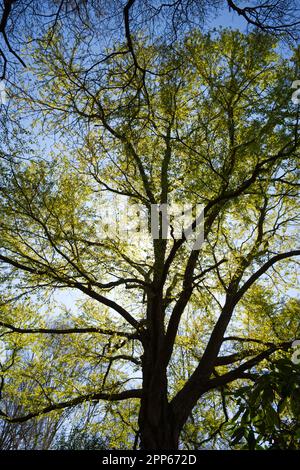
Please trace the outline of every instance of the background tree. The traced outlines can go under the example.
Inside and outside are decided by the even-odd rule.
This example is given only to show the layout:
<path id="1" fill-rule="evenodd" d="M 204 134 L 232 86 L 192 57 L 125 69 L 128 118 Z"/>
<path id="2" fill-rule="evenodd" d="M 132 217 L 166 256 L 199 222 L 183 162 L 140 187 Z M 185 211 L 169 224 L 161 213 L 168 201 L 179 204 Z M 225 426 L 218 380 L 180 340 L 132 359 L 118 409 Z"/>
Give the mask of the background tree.
<path id="1" fill-rule="evenodd" d="M 126 39 L 126 48 L 121 52 L 130 56 L 133 65 L 137 71 L 147 73 L 142 64 L 138 63 L 135 51 L 135 34 L 142 29 L 154 40 L 159 36 L 168 46 L 172 47 L 173 42 L 192 28 L 210 25 L 211 20 L 220 14 L 228 11 L 242 19 L 244 25 L 296 43 L 299 38 L 300 27 L 299 6 L 297 0 L 292 0 L 287 3 L 283 0 L 274 0 L 267 2 L 260 0 L 250 0 L 246 2 L 227 0 L 177 0 L 173 2 L 165 2 L 158 0 L 110 0 L 109 2 L 101 0 L 47 0 L 43 2 L 20 0 L 2 0 L 0 15 L 0 60 L 2 67 L 2 77 L 11 80 L 10 76 L 28 65 L 26 54 L 22 47 L 42 37 L 48 30 L 50 43 L 52 38 L 60 27 L 79 33 L 83 31 L 98 39 L 98 48 L 99 60 L 106 61 L 111 57 L 104 49 L 110 44 L 103 42 L 105 35 L 116 44 L 119 41 Z"/>
<path id="2" fill-rule="evenodd" d="M 94 434 L 90 435 L 86 434 L 82 429 L 74 428 L 70 433 L 61 435 L 56 444 L 54 448 L 58 450 L 104 450 L 108 447 L 102 442 L 100 437 Z"/>
<path id="3" fill-rule="evenodd" d="M 2 419 L 0 422 L 0 450 L 32 450 L 49 449 L 62 423 L 63 413 L 57 413 L 17 424 L 13 424 Z M 8 415 L 12 417 L 18 417 L 26 412 L 20 397 L 24 392 L 27 394 L 34 393 L 36 386 L 35 380 L 28 380 L 21 382 L 19 386 L 14 383 L 9 386 L 4 387 L 4 382 L 8 370 L 14 366 L 17 355 L 20 351 L 20 347 L 16 344 L 10 343 L 10 347 L 4 342 L 5 350 L 1 350 L 1 354 L 9 356 L 1 364 L 0 400 L 2 416 Z M 66 418 L 68 412 L 64 413 Z M 12 389 L 12 393 L 10 395 L 10 389 Z"/>

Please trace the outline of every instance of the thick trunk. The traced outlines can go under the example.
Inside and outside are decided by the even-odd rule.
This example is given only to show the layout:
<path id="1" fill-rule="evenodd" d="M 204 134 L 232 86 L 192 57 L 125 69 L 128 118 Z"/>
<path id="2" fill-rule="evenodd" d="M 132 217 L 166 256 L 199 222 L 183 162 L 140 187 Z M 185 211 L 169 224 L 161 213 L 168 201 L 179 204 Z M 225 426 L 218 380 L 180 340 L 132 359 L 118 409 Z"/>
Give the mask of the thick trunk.
<path id="1" fill-rule="evenodd" d="M 168 387 L 166 369 L 159 367 L 160 360 L 153 361 L 153 356 L 149 352 L 144 355 L 143 380 L 143 387 L 144 393 L 141 401 L 141 405 L 139 415 L 139 427 L 141 443 L 141 448 L 149 450 L 158 450 L 177 449 L 178 445 L 179 431 L 175 421 L 174 414 L 168 400 Z"/>
<path id="2" fill-rule="evenodd" d="M 148 450 L 173 450 L 178 449 L 178 445 L 179 433 L 175 425 L 172 414 L 170 412 L 169 406 L 166 402 L 164 405 L 160 402 L 159 397 L 152 404 L 146 399 L 141 405 L 139 417 L 139 427 L 141 443 L 141 448 Z"/>

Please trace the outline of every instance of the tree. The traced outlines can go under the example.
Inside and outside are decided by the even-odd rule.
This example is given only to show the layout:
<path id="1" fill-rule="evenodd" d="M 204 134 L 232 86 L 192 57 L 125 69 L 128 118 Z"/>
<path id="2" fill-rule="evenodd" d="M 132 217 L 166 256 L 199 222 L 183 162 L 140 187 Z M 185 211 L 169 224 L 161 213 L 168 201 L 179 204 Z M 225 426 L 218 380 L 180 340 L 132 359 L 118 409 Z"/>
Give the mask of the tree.
<path id="1" fill-rule="evenodd" d="M 64 429 L 57 438 L 53 446 L 53 449 L 60 450 L 104 450 L 108 448 L 108 444 L 98 435 L 88 430 L 86 424 L 88 423 L 79 423 L 73 426 L 68 430 Z"/>
<path id="2" fill-rule="evenodd" d="M 246 387 L 238 392 L 240 406 L 238 411 L 234 418 L 235 423 L 233 437 L 233 444 L 239 444 L 246 438 L 246 448 L 253 449 L 271 448 L 272 449 L 299 449 L 300 433 L 300 428 L 299 415 L 300 411 L 299 404 L 299 383 L 300 385 L 299 365 L 294 364 L 285 358 L 281 358 L 273 365 L 271 365 L 271 372 L 264 375 L 258 379 L 254 387 Z"/>
<path id="3" fill-rule="evenodd" d="M 135 68 L 141 71 L 144 67 L 136 61 L 134 34 L 142 29 L 154 37 L 163 31 L 163 40 L 171 47 L 174 40 L 192 27 L 209 24 L 211 18 L 225 11 L 231 12 L 243 19 L 245 25 L 297 43 L 300 31 L 299 6 L 297 0 L 290 0 L 288 4 L 283 0 L 271 0 L 267 3 L 261 0 L 250 0 L 245 4 L 230 0 L 178 0 L 169 3 L 157 0 L 129 0 L 125 2 L 118 0 L 112 0 L 108 3 L 102 0 L 49 0 L 41 2 L 34 0 L 3 0 L 0 13 L 0 37 L 2 41 L 0 45 L 0 63 L 2 67 L 2 73 L 1 78 L 7 78 L 8 72 L 19 72 L 18 66 L 27 67 L 26 61 L 21 46 L 39 39 L 47 30 L 49 34 L 49 44 L 61 25 L 67 30 L 79 31 L 86 30 L 92 35 L 103 34 L 113 37 L 115 42 L 125 37 L 127 46 L 121 53 L 130 55 Z M 102 62 L 109 60 L 110 54 L 105 54 L 105 48 L 100 52 Z M 98 46 L 103 44 L 100 39 Z"/>
<path id="4" fill-rule="evenodd" d="M 222 393 L 227 386 L 255 379 L 252 368 L 260 368 L 280 351 L 289 351 L 298 329 L 283 330 L 283 318 L 271 315 L 281 295 L 294 285 L 294 261 L 299 254 L 294 227 L 297 220 L 298 115 L 290 98 L 294 65 L 276 51 L 276 40 L 261 32 L 246 35 L 226 30 L 219 33 L 203 35 L 196 31 L 170 49 L 141 37 L 135 40 L 135 57 L 141 68 L 132 66 L 131 56 L 122 53 L 127 46 L 120 44 L 117 55 L 112 52 L 108 61 L 92 66 L 93 46 L 80 37 L 66 49 L 64 31 L 54 36 L 45 54 L 47 35 L 34 52 L 32 68 L 40 86 L 13 98 L 25 113 L 36 112 L 35 144 L 30 158 L 18 147 L 9 160 L 3 160 L 1 175 L 1 259 L 3 283 L 1 326 L 6 336 L 30 343 L 42 354 L 48 341 L 58 338 L 66 345 L 66 353 L 52 361 L 42 360 L 35 366 L 40 374 L 51 374 L 52 386 L 26 403 L 28 412 L 18 417 L 5 417 L 12 422 L 23 422 L 40 415 L 90 402 L 101 402 L 127 423 L 123 401 L 128 402 L 134 418 L 138 407 L 138 421 L 129 432 L 129 443 L 148 449 L 177 449 L 185 426 L 195 410 L 215 391 Z M 198 248 L 185 234 L 175 239 L 173 225 L 168 239 L 163 238 L 163 217 L 159 218 L 159 238 L 146 238 L 141 246 L 138 237 L 125 239 L 119 233 L 103 237 L 103 202 L 111 203 L 113 194 L 123 196 L 129 204 L 139 203 L 150 221 L 152 205 L 179 202 L 204 205 L 204 243 Z M 61 288 L 80 292 L 78 311 L 64 313 L 64 326 L 51 325 L 51 305 L 46 313 L 35 297 Z M 41 154 L 39 131 L 47 129 L 63 135 L 60 144 L 49 152 L 49 141 L 45 145 L 46 156 Z M 173 371 L 181 350 L 189 363 L 178 381 Z M 272 328 L 266 329 L 266 312 L 273 318 Z M 16 376 L 16 369 L 10 368 L 5 377 Z M 28 368 L 19 355 L 19 368 Z M 75 373 L 67 374 L 76 364 Z"/>
<path id="5" fill-rule="evenodd" d="M 62 435 L 55 447 L 55 449 L 60 450 L 105 450 L 106 448 L 105 444 L 101 442 L 98 436 L 92 435 L 87 435 L 80 430 L 75 429 L 68 435 Z"/>

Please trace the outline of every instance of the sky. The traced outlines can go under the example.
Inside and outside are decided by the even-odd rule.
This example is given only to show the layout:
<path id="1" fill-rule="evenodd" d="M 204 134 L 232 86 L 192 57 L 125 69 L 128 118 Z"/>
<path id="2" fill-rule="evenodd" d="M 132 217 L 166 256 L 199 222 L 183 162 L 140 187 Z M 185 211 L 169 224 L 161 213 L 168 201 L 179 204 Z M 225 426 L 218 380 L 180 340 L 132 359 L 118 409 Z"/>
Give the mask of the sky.
<path id="1" fill-rule="evenodd" d="M 211 21 L 207 29 L 213 28 L 226 27 L 230 27 L 234 29 L 246 30 L 247 24 L 245 20 L 233 12 L 229 12 L 229 9 L 225 9 L 222 13 L 218 14 L 216 18 Z M 59 304 L 63 305 L 68 308 L 73 310 L 77 310 L 76 302 L 84 297 L 79 293 L 74 290 L 65 289 L 61 289 L 55 293 L 54 298 Z"/>
<path id="2" fill-rule="evenodd" d="M 227 28 L 238 29 L 243 32 L 247 32 L 248 26 L 246 20 L 233 11 L 229 11 L 226 7 L 224 10 L 219 12 L 215 18 L 210 20 L 210 22 L 206 25 L 205 30 L 207 31 L 214 28 Z M 85 297 L 83 295 L 75 290 L 65 289 L 60 289 L 55 293 L 53 298 L 60 304 L 69 309 L 76 311 L 77 309 L 76 302 L 83 299 Z M 288 294 L 293 296 L 297 294 L 298 291 L 294 289 L 289 289 Z"/>

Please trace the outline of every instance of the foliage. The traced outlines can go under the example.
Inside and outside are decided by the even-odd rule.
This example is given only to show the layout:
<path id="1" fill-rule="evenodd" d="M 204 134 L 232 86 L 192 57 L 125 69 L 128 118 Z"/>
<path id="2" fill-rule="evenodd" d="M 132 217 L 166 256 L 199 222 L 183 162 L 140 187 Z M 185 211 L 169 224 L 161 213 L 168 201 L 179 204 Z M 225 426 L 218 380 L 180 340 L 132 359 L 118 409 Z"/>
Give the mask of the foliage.
<path id="1" fill-rule="evenodd" d="M 140 34 L 135 40 L 134 56 L 124 53 L 125 43 L 114 44 L 108 60 L 95 60 L 96 47 L 75 29 L 68 32 L 68 42 L 65 31 L 47 32 L 32 51 L 32 62 L 17 93 L 11 90 L 11 112 L 34 129 L 21 146 L 20 129 L 10 122 L 15 131 L 13 153 L 2 143 L 0 202 L 1 319 L 0 324 L 5 360 L 13 363 L 1 371 L 3 395 L 13 396 L 17 389 L 22 412 L 20 417 L 2 411 L 2 417 L 13 424 L 66 409 L 96 405 L 99 419 L 93 419 L 93 436 L 99 436 L 112 447 L 172 448 L 176 447 L 229 446 L 229 417 L 236 413 L 236 396 L 250 404 L 251 410 L 243 409 L 238 416 L 239 429 L 234 429 L 233 445 L 240 445 L 241 426 L 249 425 L 247 445 L 298 446 L 297 441 L 289 438 L 296 417 L 285 409 L 280 429 L 274 417 L 276 400 L 287 399 L 288 407 L 294 407 L 297 375 L 287 362 L 273 362 L 281 352 L 287 353 L 299 333 L 300 308 L 296 295 L 296 258 L 300 253 L 297 248 L 299 144 L 297 111 L 291 100 L 291 84 L 297 65 L 296 54 L 292 60 L 281 54 L 275 39 L 261 31 L 244 34 L 226 29 L 205 34 L 195 31 L 167 48 L 161 41 L 151 42 Z M 204 206 L 204 242 L 199 250 L 185 236 L 177 239 L 169 226 L 169 239 L 131 236 L 124 211 L 117 213 L 125 233 L 107 231 L 104 217 L 107 204 L 112 207 L 114 195 L 122 196 L 130 207 L 138 203 L 150 223 L 152 204 L 181 203 Z M 88 446 L 95 442 L 74 431 L 61 445 Z M 289 371 L 293 380 L 287 393 L 281 386 Z M 270 364 L 270 375 L 262 375 L 262 369 Z M 255 385 L 250 390 L 246 384 L 254 380 Z"/>
<path id="2" fill-rule="evenodd" d="M 103 450 L 107 449 L 105 442 L 98 436 L 94 434 L 87 434 L 84 430 L 74 427 L 69 433 L 65 432 L 61 434 L 55 443 L 52 449 L 59 450 Z"/>

